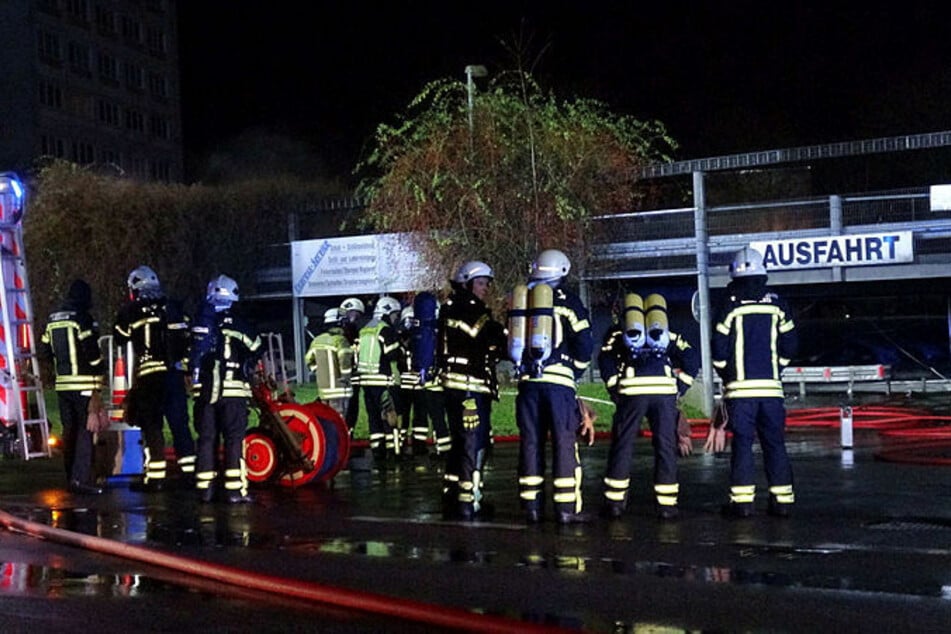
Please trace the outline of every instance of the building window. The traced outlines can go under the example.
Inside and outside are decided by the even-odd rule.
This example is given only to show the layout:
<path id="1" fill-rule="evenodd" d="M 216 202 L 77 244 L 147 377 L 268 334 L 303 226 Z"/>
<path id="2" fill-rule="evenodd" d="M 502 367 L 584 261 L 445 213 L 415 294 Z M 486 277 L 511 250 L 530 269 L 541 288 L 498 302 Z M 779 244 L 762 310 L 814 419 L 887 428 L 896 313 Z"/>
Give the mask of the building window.
<path id="1" fill-rule="evenodd" d="M 73 141 L 71 145 L 70 160 L 79 164 L 89 164 L 94 162 L 94 152 L 92 144 L 79 141 Z"/>
<path id="2" fill-rule="evenodd" d="M 144 116 L 140 111 L 133 109 L 126 109 L 125 114 L 125 124 L 127 129 L 136 132 L 144 132 Z"/>
<path id="3" fill-rule="evenodd" d="M 127 42 L 135 44 L 141 44 L 142 40 L 142 27 L 139 21 L 127 15 L 123 15 L 121 19 L 122 36 Z"/>
<path id="4" fill-rule="evenodd" d="M 46 63 L 57 65 L 62 62 L 62 56 L 59 36 L 47 31 L 39 31 L 38 50 L 39 58 Z"/>
<path id="5" fill-rule="evenodd" d="M 101 6 L 97 6 L 95 11 L 96 17 L 96 24 L 100 34 L 108 36 L 114 36 L 116 33 L 116 27 L 115 12 L 107 7 Z"/>
<path id="6" fill-rule="evenodd" d="M 77 42 L 69 42 L 68 47 L 68 60 L 72 71 L 88 77 L 91 73 L 90 68 L 90 49 L 87 45 Z"/>
<path id="7" fill-rule="evenodd" d="M 149 75 L 149 91 L 152 97 L 161 100 L 167 99 L 168 94 L 167 80 L 164 75 L 158 73 L 150 72 Z"/>
<path id="8" fill-rule="evenodd" d="M 124 71 L 126 86 L 133 91 L 142 91 L 144 87 L 144 72 L 141 66 L 134 63 L 129 62 L 124 64 Z"/>
<path id="9" fill-rule="evenodd" d="M 119 108 L 117 104 L 104 100 L 98 100 L 98 115 L 99 121 L 107 125 L 116 126 L 120 126 Z"/>
<path id="10" fill-rule="evenodd" d="M 167 46 L 165 32 L 161 28 L 153 27 L 149 27 L 147 30 L 147 46 L 150 53 L 161 57 L 165 55 L 167 51 Z"/>
<path id="11" fill-rule="evenodd" d="M 41 154 L 58 158 L 65 158 L 65 143 L 63 139 L 49 135 L 41 135 Z"/>
<path id="12" fill-rule="evenodd" d="M 41 104 L 48 107 L 58 109 L 62 109 L 63 103 L 63 97 L 61 88 L 54 84 L 44 81 L 39 81 L 39 99 Z"/>
<path id="13" fill-rule="evenodd" d="M 67 14 L 73 21 L 84 24 L 88 22 L 89 16 L 89 5 L 88 0 L 66 0 L 66 10 Z"/>
<path id="14" fill-rule="evenodd" d="M 154 137 L 164 139 L 169 139 L 169 128 L 168 121 L 160 115 L 153 114 L 149 116 L 149 134 Z"/>
<path id="15" fill-rule="evenodd" d="M 115 57 L 108 53 L 100 52 L 98 60 L 98 66 L 100 79 L 105 83 L 114 85 L 118 85 L 118 63 Z"/>

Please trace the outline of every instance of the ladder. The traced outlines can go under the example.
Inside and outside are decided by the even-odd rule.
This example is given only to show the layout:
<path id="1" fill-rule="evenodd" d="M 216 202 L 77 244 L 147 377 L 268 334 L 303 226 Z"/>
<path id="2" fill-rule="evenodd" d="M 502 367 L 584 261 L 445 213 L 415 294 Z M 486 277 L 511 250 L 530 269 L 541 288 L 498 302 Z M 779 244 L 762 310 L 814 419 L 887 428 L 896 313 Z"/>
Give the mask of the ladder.
<path id="1" fill-rule="evenodd" d="M 14 174 L 0 174 L 0 265 L 3 289 L 0 293 L 0 391 L 0 425 L 4 434 L 4 453 L 11 457 L 18 454 L 25 460 L 41 457 L 50 458 L 49 427 L 34 334 L 34 320 L 25 260 L 21 220 L 25 209 L 24 188 Z"/>

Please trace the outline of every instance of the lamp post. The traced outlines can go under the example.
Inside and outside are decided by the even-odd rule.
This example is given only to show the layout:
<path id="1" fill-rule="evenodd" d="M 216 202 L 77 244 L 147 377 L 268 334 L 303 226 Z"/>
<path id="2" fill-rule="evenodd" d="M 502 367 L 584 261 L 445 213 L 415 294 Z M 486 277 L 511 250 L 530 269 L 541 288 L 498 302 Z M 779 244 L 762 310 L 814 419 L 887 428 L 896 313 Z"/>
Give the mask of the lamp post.
<path id="1" fill-rule="evenodd" d="M 487 76 L 488 72 L 485 66 L 479 65 L 468 65 L 464 68 L 467 79 L 468 105 L 468 121 L 470 141 L 470 151 L 472 150 L 473 140 L 473 119 L 474 89 L 475 87 L 473 79 L 476 77 L 483 77 Z"/>

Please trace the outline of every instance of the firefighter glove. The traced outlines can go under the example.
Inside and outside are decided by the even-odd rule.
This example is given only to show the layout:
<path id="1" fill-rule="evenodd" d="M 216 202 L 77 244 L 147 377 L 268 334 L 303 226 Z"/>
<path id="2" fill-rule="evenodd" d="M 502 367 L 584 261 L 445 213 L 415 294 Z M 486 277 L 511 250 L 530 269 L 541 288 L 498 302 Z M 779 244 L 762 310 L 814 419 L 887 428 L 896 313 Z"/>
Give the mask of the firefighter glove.
<path id="1" fill-rule="evenodd" d="M 463 403 L 463 409 L 462 420 L 463 428 L 468 431 L 474 430 L 478 425 L 480 421 L 476 401 L 474 398 L 467 398 Z"/>

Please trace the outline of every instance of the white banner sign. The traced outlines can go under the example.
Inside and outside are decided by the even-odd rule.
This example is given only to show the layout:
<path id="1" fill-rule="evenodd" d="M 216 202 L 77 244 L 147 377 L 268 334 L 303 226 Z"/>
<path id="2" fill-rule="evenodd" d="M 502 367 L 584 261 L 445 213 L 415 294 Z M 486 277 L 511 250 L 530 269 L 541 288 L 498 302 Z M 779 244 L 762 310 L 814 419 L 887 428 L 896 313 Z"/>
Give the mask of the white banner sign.
<path id="1" fill-rule="evenodd" d="M 291 243 L 291 262 L 294 297 L 305 297 L 349 295 L 366 295 L 430 289 L 439 282 L 413 249 L 410 236 L 403 234 L 381 234 L 376 235 L 296 241 Z"/>
<path id="2" fill-rule="evenodd" d="M 751 242 L 750 246 L 762 254 L 767 271 L 813 268 L 824 268 L 838 266 L 846 267 L 872 265 L 885 265 L 912 262 L 914 258 L 912 232 L 895 232 L 876 234 L 862 234 L 755 242 Z"/>

